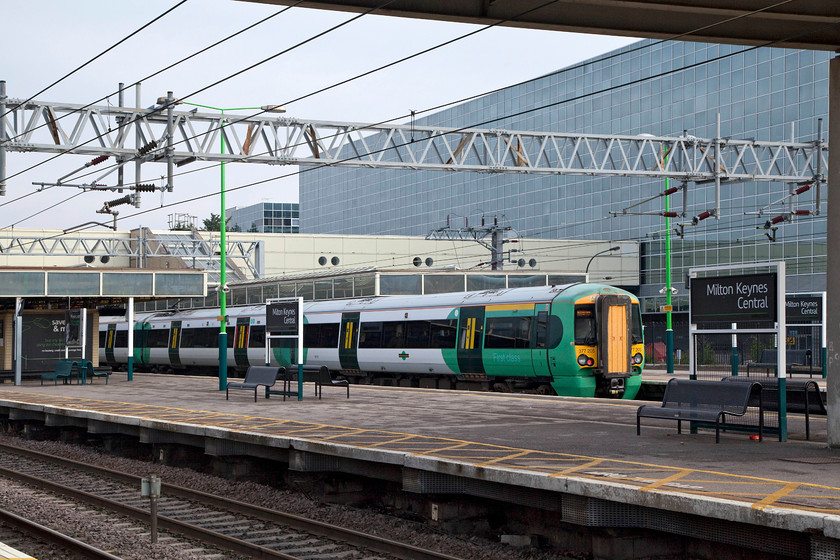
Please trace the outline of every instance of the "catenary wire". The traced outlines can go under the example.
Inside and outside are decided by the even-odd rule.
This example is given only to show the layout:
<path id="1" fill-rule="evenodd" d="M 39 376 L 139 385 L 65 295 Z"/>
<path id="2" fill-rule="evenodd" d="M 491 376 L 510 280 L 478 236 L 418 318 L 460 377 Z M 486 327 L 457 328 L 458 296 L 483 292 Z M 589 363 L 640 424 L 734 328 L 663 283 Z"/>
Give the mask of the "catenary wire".
<path id="1" fill-rule="evenodd" d="M 797 34 L 781 39 L 718 57 L 652 76 L 624 84 L 620 84 L 612 87 L 564 100 L 554 103 L 508 115 L 503 116 L 498 119 L 486 121 L 479 124 L 485 124 L 505 118 L 509 118 L 576 100 L 585 97 L 602 93 L 644 81 L 657 78 L 672 73 L 677 72 L 703 64 L 707 64 L 711 62 L 733 56 L 759 48 L 768 46 L 777 42 L 791 39 L 806 34 L 813 33 L 813 31 Z M 204 196 L 191 198 L 167 205 L 145 211 L 138 212 L 124 217 L 128 218 L 143 214 L 152 211 L 156 211 L 162 208 L 183 204 L 216 195 L 214 193 Z M 281 178 L 287 177 L 295 174 L 317 169 L 323 166 L 316 167 L 294 173 L 282 175 L 271 179 L 256 182 L 236 187 L 229 190 L 237 190 L 242 188 L 246 188 Z M 214 166 L 209 166 L 202 169 L 207 169 Z M 472 128 L 477 125 L 471 125 Z"/>
<path id="2" fill-rule="evenodd" d="M 129 39 L 136 35 L 175 10 L 187 2 L 187 0 L 181 0 L 180 2 L 128 35 L 124 37 L 106 49 L 52 83 L 25 100 L 22 104 L 26 104 L 40 94 L 45 92 L 62 81 L 106 54 Z M 5 117 L 12 111 L 10 110 L 0 116 Z"/>

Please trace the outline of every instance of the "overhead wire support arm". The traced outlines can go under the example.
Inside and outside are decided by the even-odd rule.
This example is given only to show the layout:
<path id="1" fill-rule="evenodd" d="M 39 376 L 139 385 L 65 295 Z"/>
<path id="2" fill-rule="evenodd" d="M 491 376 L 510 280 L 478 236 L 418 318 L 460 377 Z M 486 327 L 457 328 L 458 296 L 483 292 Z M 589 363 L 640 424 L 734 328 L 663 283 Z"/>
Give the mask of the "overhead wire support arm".
<path id="1" fill-rule="evenodd" d="M 167 96 L 165 106 L 146 108 L 77 105 L 32 101 L 20 106 L 10 99 L 6 104 L 11 117 L 7 118 L 5 150 L 90 155 L 109 155 L 130 160 L 141 155 L 146 162 L 162 155 L 167 165 L 167 187 L 171 187 L 175 163 L 192 158 L 205 161 L 284 165 L 353 167 L 521 174 L 583 175 L 587 176 L 669 178 L 683 182 L 776 181 L 793 183 L 813 179 L 816 167 L 827 168 L 827 143 L 816 141 L 799 143 L 728 139 L 705 139 L 687 136 L 650 138 L 642 136 L 512 131 L 495 129 L 451 128 L 405 124 L 369 124 L 268 116 L 264 114 L 226 119 L 224 126 L 229 150 L 221 154 L 218 143 L 211 140 L 221 127 L 221 114 L 176 110 L 173 96 Z M 134 139 L 123 131 L 128 123 L 136 123 L 145 143 L 165 142 L 163 153 L 138 153 L 147 146 L 130 145 Z M 668 146 L 671 154 L 666 167 L 658 157 L 651 156 L 658 143 Z M 51 115 L 67 115 L 61 122 L 54 123 L 56 136 L 40 128 Z M 121 126 L 109 131 L 105 119 L 121 117 Z M 63 122 L 74 120 L 71 136 L 63 132 Z M 83 142 L 84 135 L 97 137 L 97 142 Z M 783 160 L 790 164 L 783 167 L 773 163 Z"/>

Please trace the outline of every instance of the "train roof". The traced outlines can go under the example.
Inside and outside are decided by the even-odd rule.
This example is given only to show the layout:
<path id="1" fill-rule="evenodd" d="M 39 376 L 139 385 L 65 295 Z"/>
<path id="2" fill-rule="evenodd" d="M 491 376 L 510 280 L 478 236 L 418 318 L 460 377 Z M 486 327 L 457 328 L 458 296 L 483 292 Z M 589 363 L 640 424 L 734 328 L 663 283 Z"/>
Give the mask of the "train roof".
<path id="1" fill-rule="evenodd" d="M 497 289 L 468 292 L 460 292 L 428 295 L 390 296 L 375 296 L 364 298 L 310 302 L 304 302 L 304 313 L 330 313 L 357 312 L 369 310 L 382 310 L 439 307 L 454 307 L 522 303 L 535 303 L 552 301 L 562 294 L 572 298 L 595 292 L 628 294 L 625 290 L 602 284 L 575 283 L 562 285 Z M 164 311 L 136 314 L 136 321 L 197 320 L 218 319 L 219 308 L 202 308 L 174 312 Z M 231 306 L 226 309 L 229 318 L 244 316 L 262 315 L 265 311 L 265 303 L 245 306 Z M 99 322 L 108 322 L 108 318 L 103 317 Z M 124 317 L 119 317 L 116 321 L 124 321 Z"/>

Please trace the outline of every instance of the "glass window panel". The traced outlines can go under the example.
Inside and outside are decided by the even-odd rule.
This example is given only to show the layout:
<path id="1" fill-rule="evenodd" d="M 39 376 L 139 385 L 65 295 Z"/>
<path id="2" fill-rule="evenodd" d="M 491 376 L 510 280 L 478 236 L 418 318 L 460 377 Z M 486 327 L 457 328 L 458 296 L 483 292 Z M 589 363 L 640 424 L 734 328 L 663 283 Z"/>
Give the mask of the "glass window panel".
<path id="1" fill-rule="evenodd" d="M 475 291 L 493 289 L 504 289 L 506 286 L 506 278 L 502 275 L 467 275 L 467 291 Z"/>
<path id="2" fill-rule="evenodd" d="M 424 294 L 435 294 L 457 292 L 464 292 L 464 274 L 426 274 L 424 277 Z"/>
<path id="3" fill-rule="evenodd" d="M 354 277 L 354 296 L 359 297 L 371 296 L 375 295 L 375 281 L 374 277 Z"/>
<path id="4" fill-rule="evenodd" d="M 104 272 L 102 275 L 102 288 L 103 294 L 110 295 L 152 295 L 153 275 L 140 273 L 136 274 L 128 273 L 118 273 Z"/>
<path id="5" fill-rule="evenodd" d="M 510 288 L 519 287 L 542 286 L 546 286 L 546 275 L 539 275 L 521 276 L 515 275 L 508 276 L 508 285 Z"/>
<path id="6" fill-rule="evenodd" d="M 0 272 L 0 294 L 11 296 L 38 295 L 44 295 L 45 291 L 45 273 L 33 271 L 17 272 Z"/>
<path id="7" fill-rule="evenodd" d="M 302 283 L 296 283 L 297 297 L 302 297 L 306 301 L 311 301 L 313 298 L 313 282 L 306 282 Z"/>
<path id="8" fill-rule="evenodd" d="M 163 295 L 189 295 L 204 294 L 204 276 L 199 274 L 157 273 L 155 276 L 155 294 L 160 296 Z"/>
<path id="9" fill-rule="evenodd" d="M 48 274 L 48 293 L 51 295 L 98 295 L 100 292 L 100 277 L 99 273 L 90 273 L 86 274 L 78 273 L 67 273 L 53 272 Z"/>
<path id="10" fill-rule="evenodd" d="M 421 288 L 422 276 L 418 274 L 416 275 L 382 275 L 380 278 L 380 291 L 382 295 L 417 295 L 421 294 Z"/>
<path id="11" fill-rule="evenodd" d="M 333 298 L 333 283 L 331 279 L 326 281 L 316 281 L 314 289 L 314 298 L 317 300 L 325 300 Z"/>
<path id="12" fill-rule="evenodd" d="M 336 299 L 353 297 L 353 278 L 337 278 L 333 280 L 334 289 L 334 296 Z"/>

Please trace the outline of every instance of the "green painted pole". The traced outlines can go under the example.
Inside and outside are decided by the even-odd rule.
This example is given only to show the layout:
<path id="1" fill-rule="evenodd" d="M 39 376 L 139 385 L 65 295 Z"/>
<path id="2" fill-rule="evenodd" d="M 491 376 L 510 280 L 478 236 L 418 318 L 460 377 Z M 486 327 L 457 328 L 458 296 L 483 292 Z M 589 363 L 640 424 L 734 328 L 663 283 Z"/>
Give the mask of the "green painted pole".
<path id="1" fill-rule="evenodd" d="M 219 352 L 219 391 L 226 390 L 227 382 L 227 356 L 226 307 L 227 302 L 226 283 L 226 216 L 225 208 L 226 204 L 225 191 L 225 163 L 223 160 L 220 165 L 221 173 L 220 196 L 220 287 L 219 291 L 220 297 L 220 313 Z M 224 125 L 222 121 L 221 130 L 221 153 L 225 154 Z M 223 116 L 224 109 L 220 109 Z"/>

